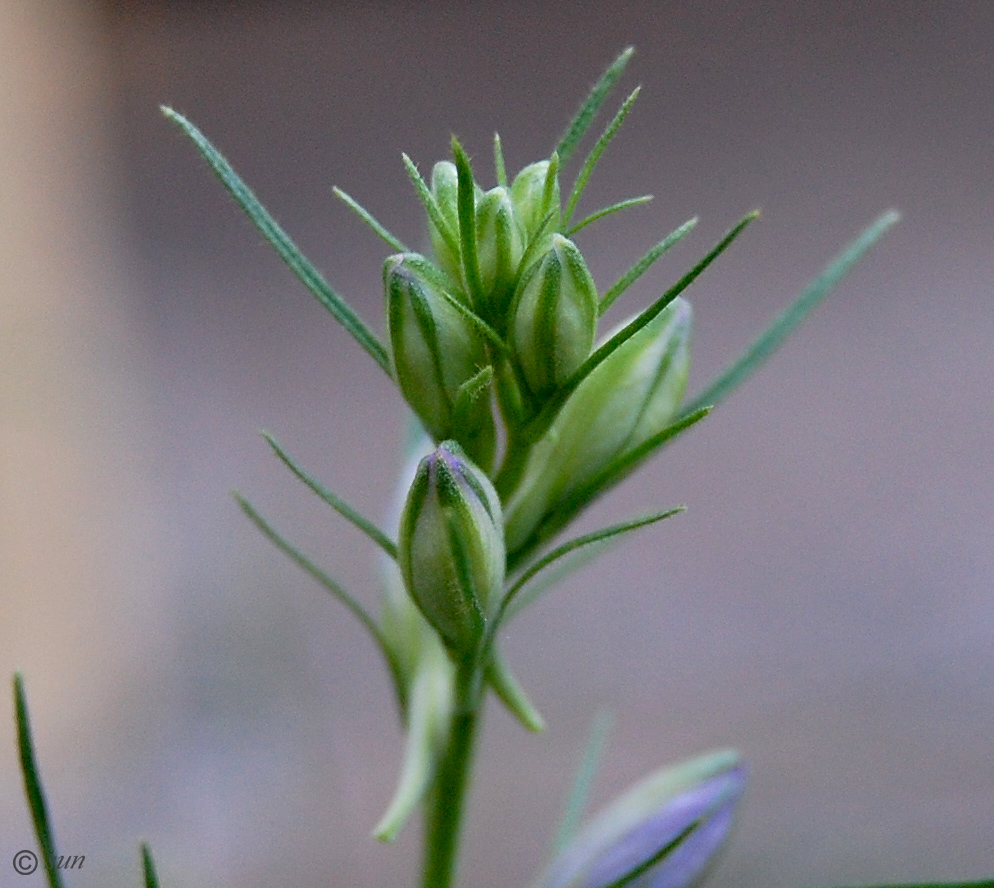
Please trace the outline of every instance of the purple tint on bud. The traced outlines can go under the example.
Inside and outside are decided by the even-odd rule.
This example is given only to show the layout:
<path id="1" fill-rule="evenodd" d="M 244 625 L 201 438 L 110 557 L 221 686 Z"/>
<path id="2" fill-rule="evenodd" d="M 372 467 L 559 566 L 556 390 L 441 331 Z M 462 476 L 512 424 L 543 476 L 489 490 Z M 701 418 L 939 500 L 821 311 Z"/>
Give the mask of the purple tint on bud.
<path id="1" fill-rule="evenodd" d="M 398 562 L 409 593 L 423 614 L 450 649 L 464 653 L 472 650 L 482 635 L 486 623 L 498 601 L 504 580 L 505 554 L 500 500 L 486 474 L 468 459 L 455 442 L 446 441 L 421 461 L 407 497 L 401 520 L 398 542 Z"/>
<path id="2" fill-rule="evenodd" d="M 687 888 L 700 877 L 729 832 L 736 805 L 745 787 L 745 771 L 736 753 L 727 752 L 704 757 L 650 777 L 599 814 L 553 862 L 540 884 L 542 888 L 606 888 L 623 881 L 627 888 Z"/>

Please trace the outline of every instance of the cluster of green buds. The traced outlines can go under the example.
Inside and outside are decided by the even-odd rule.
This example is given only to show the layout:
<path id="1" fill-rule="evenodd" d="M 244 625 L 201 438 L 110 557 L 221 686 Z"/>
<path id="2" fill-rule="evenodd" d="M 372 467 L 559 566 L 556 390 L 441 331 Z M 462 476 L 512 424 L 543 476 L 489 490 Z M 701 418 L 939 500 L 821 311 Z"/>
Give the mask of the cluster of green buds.
<path id="1" fill-rule="evenodd" d="M 392 372 L 403 395 L 435 444 L 451 439 L 493 483 L 503 515 L 507 571 L 518 569 L 595 497 L 622 478 L 654 448 L 705 413 L 702 409 L 679 415 L 689 365 L 691 313 L 681 294 L 693 277 L 681 281 L 595 347 L 599 317 L 658 258 L 692 229 L 695 219 L 684 224 L 649 251 L 611 288 L 600 295 L 574 235 L 595 220 L 648 199 L 636 198 L 608 207 L 574 225 L 572 213 L 597 160 L 627 114 L 638 91 L 627 99 L 584 164 L 564 208 L 558 171 L 579 138 L 571 129 L 548 159 L 529 164 L 508 182 L 500 139 L 493 141 L 497 184 L 486 191 L 476 180 L 466 151 L 453 139 L 453 159 L 435 163 L 429 185 L 406 156 L 407 169 L 426 208 L 433 257 L 404 251 L 387 258 L 383 269 Z M 750 215 L 719 246 L 719 252 L 748 223 Z"/>
<path id="2" fill-rule="evenodd" d="M 652 246 L 613 285 L 599 292 L 575 237 L 590 224 L 651 199 L 648 195 L 622 200 L 575 221 L 574 212 L 597 163 L 626 118 L 639 92 L 632 91 L 589 152 L 567 192 L 560 176 L 632 54 L 627 49 L 603 74 L 549 156 L 524 167 L 509 180 L 500 139 L 494 138 L 494 186 L 479 185 L 467 152 L 453 138 L 451 159 L 435 163 L 428 182 L 405 154 L 406 170 L 425 209 L 432 256 L 412 251 L 345 192 L 336 193 L 393 249 L 383 268 L 388 343 L 384 344 L 308 262 L 223 158 L 192 124 L 168 109 L 261 231 L 317 298 L 394 381 L 424 431 L 403 482 L 396 537 L 384 532 L 302 470 L 270 439 L 277 454 L 311 489 L 372 539 L 385 552 L 382 615 L 379 620 L 281 536 L 244 500 L 242 506 L 264 533 L 346 605 L 370 631 L 390 668 L 408 741 L 398 789 L 375 835 L 391 840 L 418 803 L 426 804 L 425 886 L 447 888 L 451 883 L 476 714 L 489 687 L 529 729 L 541 729 L 542 720 L 500 654 L 498 630 L 591 548 L 680 511 L 672 508 L 601 529 L 548 548 L 556 536 L 588 505 L 698 420 L 761 364 L 897 217 L 887 213 L 834 261 L 727 371 L 688 402 L 685 398 L 693 318 L 684 292 L 758 215 L 750 212 L 672 285 L 605 336 L 597 337 L 600 318 L 654 263 L 694 228 L 693 218 Z M 611 806 L 560 853 L 539 883 L 543 888 L 684 887 L 696 877 L 724 836 L 745 779 L 736 755 L 723 752 L 656 775 Z"/>

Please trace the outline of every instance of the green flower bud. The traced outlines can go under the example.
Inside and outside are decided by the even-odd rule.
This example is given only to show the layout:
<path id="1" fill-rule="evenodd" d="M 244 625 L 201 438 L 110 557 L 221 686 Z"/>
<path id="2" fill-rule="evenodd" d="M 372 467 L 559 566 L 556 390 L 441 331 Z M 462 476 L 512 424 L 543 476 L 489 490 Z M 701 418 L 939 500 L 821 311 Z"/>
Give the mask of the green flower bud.
<path id="1" fill-rule="evenodd" d="M 421 461 L 403 511 L 399 535 L 398 562 L 409 593 L 424 615 L 451 650 L 461 654 L 472 652 L 482 636 L 488 619 L 499 602 L 505 575 L 505 554 L 500 501 L 490 481 L 480 469 L 468 460 L 455 442 L 446 441 Z"/>
<path id="2" fill-rule="evenodd" d="M 526 384 L 534 394 L 543 394 L 561 386 L 579 367 L 590 353 L 594 338 L 598 314 L 598 303 L 595 285 L 579 250 L 573 242 L 559 234 L 553 234 L 549 251 L 525 272 L 518 286 L 513 304 L 510 331 L 510 343 Z"/>
<path id="3" fill-rule="evenodd" d="M 405 398 L 436 441 L 456 436 L 477 461 L 488 467 L 492 462 L 496 446 L 496 431 L 488 397 L 461 400 L 468 406 L 455 415 L 460 389 L 489 364 L 484 343 L 464 315 L 412 267 L 412 261 L 421 258 L 414 254 L 398 254 L 387 259 L 384 268 L 387 314 L 395 377 Z"/>
<path id="4" fill-rule="evenodd" d="M 689 303 L 679 297 L 594 369 L 569 397 L 545 435 L 532 447 L 519 482 L 505 505 L 507 548 L 512 553 L 524 544 L 551 508 L 594 480 L 606 467 L 667 427 L 681 402 L 687 379 L 692 315 Z"/>
<path id="5" fill-rule="evenodd" d="M 550 160 L 544 160 L 529 165 L 522 169 L 515 178 L 511 187 L 511 196 L 521 225 L 529 241 L 534 237 L 542 221 L 550 210 L 555 210 L 549 230 L 554 231 L 559 227 L 560 191 L 557 170 L 549 176 Z"/>
<path id="6" fill-rule="evenodd" d="M 431 179 L 431 190 L 443 217 L 448 226 L 452 241 L 447 241 L 429 216 L 428 222 L 429 234 L 437 264 L 456 282 L 464 283 L 459 246 L 458 199 L 458 178 L 455 165 L 450 161 L 439 161 L 433 168 Z"/>
<path id="7" fill-rule="evenodd" d="M 475 220 L 478 262 L 482 287 L 482 304 L 476 307 L 481 316 L 500 332 L 505 330 L 507 313 L 513 293 L 524 248 L 524 238 L 508 189 L 498 186 L 486 192 L 476 200 L 476 220 Z"/>

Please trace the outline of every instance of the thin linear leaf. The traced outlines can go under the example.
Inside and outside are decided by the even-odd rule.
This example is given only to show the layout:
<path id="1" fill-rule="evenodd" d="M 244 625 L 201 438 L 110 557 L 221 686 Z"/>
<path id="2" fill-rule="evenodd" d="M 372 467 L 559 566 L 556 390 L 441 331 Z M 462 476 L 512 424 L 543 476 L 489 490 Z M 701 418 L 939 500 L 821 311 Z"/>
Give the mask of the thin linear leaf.
<path id="1" fill-rule="evenodd" d="M 685 505 L 670 509 L 617 524 L 577 537 L 562 544 L 529 567 L 507 592 L 494 619 L 494 632 L 507 612 L 517 613 L 521 608 L 512 608 L 518 594 L 532 578 L 561 558 L 579 549 L 654 523 L 686 510 Z"/>
<path id="2" fill-rule="evenodd" d="M 576 233 L 588 225 L 608 215 L 636 206 L 649 202 L 653 199 L 653 195 L 643 195 L 638 197 L 627 199 L 603 208 L 588 216 L 564 233 L 567 237 L 571 237 Z"/>
<path id="3" fill-rule="evenodd" d="M 332 192 L 351 209 L 383 240 L 397 252 L 409 252 L 408 248 L 397 238 L 393 235 L 368 211 L 346 192 L 335 185 Z"/>
<path id="4" fill-rule="evenodd" d="M 508 182 L 501 141 L 499 134 L 495 132 L 493 144 L 495 169 L 496 179 L 499 186 L 508 187 Z"/>
<path id="5" fill-rule="evenodd" d="M 513 619 L 551 588 L 557 585 L 567 576 L 588 565 L 621 543 L 624 538 L 615 536 L 573 551 L 548 567 L 529 581 L 516 596 L 513 606 L 508 609 L 506 619 Z"/>
<path id="6" fill-rule="evenodd" d="M 760 337 L 750 345 L 731 366 L 684 407 L 684 415 L 705 404 L 717 405 L 750 376 L 777 350 L 814 308 L 824 300 L 865 254 L 900 218 L 900 213 L 892 210 L 883 214 L 856 239 L 834 258 L 789 307 L 777 317 Z"/>
<path id="7" fill-rule="evenodd" d="M 24 783 L 25 793 L 42 856 L 49 888 L 62 888 L 63 884 L 58 870 L 54 838 L 50 823 L 44 791 L 35 759 L 28 709 L 22 674 L 14 673 L 13 682 L 17 735 L 20 763 Z"/>
<path id="8" fill-rule="evenodd" d="M 452 231 L 440 208 L 432 192 L 424 180 L 416 166 L 407 154 L 403 152 L 402 157 L 404 165 L 429 218 L 442 237 L 450 251 L 455 255 L 459 256 L 459 245 L 457 233 Z"/>
<path id="9" fill-rule="evenodd" d="M 658 259 L 696 226 L 698 219 L 694 217 L 686 222 L 653 247 L 620 278 L 605 294 L 599 304 L 598 310 L 601 315 L 612 305 L 621 294 L 655 263 Z"/>
<path id="10" fill-rule="evenodd" d="M 321 585 L 341 603 L 362 623 L 379 647 L 392 671 L 396 676 L 397 665 L 379 626 L 355 598 L 276 531 L 255 509 L 244 497 L 236 492 L 232 494 L 244 513 L 273 544 Z"/>
<path id="11" fill-rule="evenodd" d="M 640 92 L 641 87 L 637 87 L 626 99 L 617 113 L 586 158 L 572 190 L 564 215 L 563 226 L 568 224 L 577 203 L 587 185 L 594 168 L 606 148 L 620 128 Z"/>
<path id="12" fill-rule="evenodd" d="M 147 843 L 141 843 L 141 850 L 143 873 L 145 888 L 159 888 L 159 886 L 151 850 Z"/>
<path id="13" fill-rule="evenodd" d="M 555 856 L 565 848 L 575 835 L 586 810 L 595 779 L 601 762 L 613 721 L 610 713 L 605 710 L 600 710 L 592 721 L 573 785 L 564 810 L 559 828 L 553 841 L 550 856 Z"/>
<path id="14" fill-rule="evenodd" d="M 466 280 L 473 304 L 479 306 L 482 301 L 483 290 L 479 267 L 476 240 L 475 184 L 469 159 L 459 142 L 453 136 L 452 141 L 452 149 L 458 177 L 458 193 L 457 200 L 460 243 Z"/>
<path id="15" fill-rule="evenodd" d="M 534 733 L 542 733 L 546 727 L 544 719 L 504 659 L 497 645 L 493 644 L 491 652 L 491 658 L 485 669 L 485 679 L 513 716 L 528 730 Z"/>
<path id="16" fill-rule="evenodd" d="M 280 460 L 290 469 L 292 473 L 320 498 L 364 533 L 390 557 L 396 560 L 397 552 L 396 543 L 372 521 L 368 519 L 305 471 L 292 459 L 275 439 L 266 432 L 261 432 L 262 436 Z"/>
<path id="17" fill-rule="evenodd" d="M 567 128 L 555 149 L 559 156 L 562 164 L 566 163 L 591 124 L 604 101 L 624 71 L 635 49 L 630 46 L 623 51 L 605 71 L 593 87 Z"/>
<path id="18" fill-rule="evenodd" d="M 621 457 L 610 463 L 588 483 L 565 497 L 554 509 L 544 516 L 541 522 L 519 548 L 508 554 L 508 569 L 513 572 L 542 544 L 553 537 L 595 499 L 629 475 L 657 449 L 708 415 L 711 407 L 704 407 L 692 414 L 683 416 Z"/>
<path id="19" fill-rule="evenodd" d="M 539 414 L 530 421 L 522 433 L 532 441 L 545 432 L 568 397 L 597 366 L 626 341 L 646 326 L 675 299 L 685 291 L 721 253 L 725 251 L 744 229 L 759 216 L 758 210 L 748 214 L 723 236 L 708 254 L 657 300 L 591 354 L 564 385 L 550 398 Z"/>
<path id="20" fill-rule="evenodd" d="M 260 232 L 304 285 L 346 330 L 358 342 L 386 373 L 390 376 L 390 363 L 386 349 L 375 334 L 370 330 L 352 308 L 325 280 L 263 206 L 227 161 L 195 126 L 173 109 L 163 106 L 161 110 L 166 117 L 176 123 L 193 143 L 222 183 Z"/>

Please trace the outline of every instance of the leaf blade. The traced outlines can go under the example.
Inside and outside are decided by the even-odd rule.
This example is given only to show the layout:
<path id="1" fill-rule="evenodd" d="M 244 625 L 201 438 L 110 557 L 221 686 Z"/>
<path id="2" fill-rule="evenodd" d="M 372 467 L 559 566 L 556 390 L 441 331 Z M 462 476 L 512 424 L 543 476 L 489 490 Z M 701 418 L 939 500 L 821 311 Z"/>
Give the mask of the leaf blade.
<path id="1" fill-rule="evenodd" d="M 159 888 L 158 880 L 150 847 L 147 843 L 141 843 L 141 850 L 143 873 L 145 888 Z"/>
<path id="2" fill-rule="evenodd" d="M 623 275 L 604 295 L 600 301 L 598 310 L 601 315 L 608 310 L 617 298 L 643 274 L 664 254 L 692 230 L 696 226 L 698 219 L 693 217 L 673 231 L 653 247 L 630 268 Z"/>
<path id="3" fill-rule="evenodd" d="M 603 208 L 586 217 L 581 221 L 565 232 L 566 236 L 571 238 L 576 233 L 590 224 L 606 216 L 629 208 L 647 203 L 653 199 L 653 195 L 642 195 L 637 197 L 624 200 Z"/>
<path id="4" fill-rule="evenodd" d="M 241 509 L 257 528 L 273 545 L 314 579 L 351 612 L 366 629 L 376 643 L 387 662 L 392 674 L 397 677 L 397 664 L 380 627 L 356 599 L 320 568 L 277 532 L 244 497 L 234 491 L 233 496 Z"/>
<path id="5" fill-rule="evenodd" d="M 576 550 L 649 525 L 687 510 L 685 506 L 680 506 L 616 524 L 579 536 L 560 545 L 530 566 L 506 593 L 494 622 L 494 632 L 505 615 L 510 616 L 519 612 L 521 608 L 513 609 L 512 605 L 520 591 L 540 572 L 560 559 Z"/>
<path id="6" fill-rule="evenodd" d="M 332 190 L 335 195 L 351 209 L 383 240 L 397 252 L 409 252 L 408 248 L 397 238 L 393 235 L 367 210 L 346 192 L 335 185 Z"/>
<path id="7" fill-rule="evenodd" d="M 326 282 L 321 274 L 303 255 L 292 240 L 263 206 L 227 161 L 197 127 L 173 109 L 162 105 L 162 113 L 180 128 L 192 142 L 218 178 L 266 240 L 276 251 L 284 262 L 304 285 L 387 374 L 391 375 L 389 358 L 385 347 L 345 300 Z"/>
<path id="8" fill-rule="evenodd" d="M 575 835 L 585 812 L 612 725 L 613 719 L 608 711 L 600 710 L 591 722 L 584 748 L 571 791 L 566 803 L 560 824 L 552 844 L 550 856 L 554 857 L 562 851 Z"/>
<path id="9" fill-rule="evenodd" d="M 22 676 L 18 671 L 13 678 L 16 729 L 20 764 L 25 792 L 35 832 L 42 855 L 49 888 L 64 888 L 57 866 L 54 837 L 50 821 L 46 799 L 36 761 L 26 696 Z"/>
<path id="10" fill-rule="evenodd" d="M 690 401 L 682 410 L 685 415 L 706 404 L 717 405 L 750 376 L 778 349 L 800 324 L 832 291 L 835 287 L 865 254 L 901 217 L 898 212 L 891 210 L 881 216 L 865 230 L 859 237 L 840 252 L 805 289 L 723 373 Z"/>
<path id="11" fill-rule="evenodd" d="M 598 161 L 620 128 L 631 109 L 640 92 L 641 87 L 637 87 L 626 99 L 617 113 L 589 153 L 575 182 L 563 216 L 563 225 L 567 226 L 577 203 L 581 196 Z"/>
<path id="12" fill-rule="evenodd" d="M 571 121 L 556 147 L 561 163 L 565 164 L 585 134 L 607 96 L 623 73 L 634 51 L 634 47 L 629 46 L 611 63 L 592 88 Z"/>
<path id="13" fill-rule="evenodd" d="M 299 480 L 320 498 L 365 534 L 394 560 L 397 556 L 397 547 L 395 542 L 373 522 L 327 488 L 299 466 L 288 454 L 275 438 L 266 432 L 261 432 L 262 437 L 272 449 L 276 455 Z"/>

